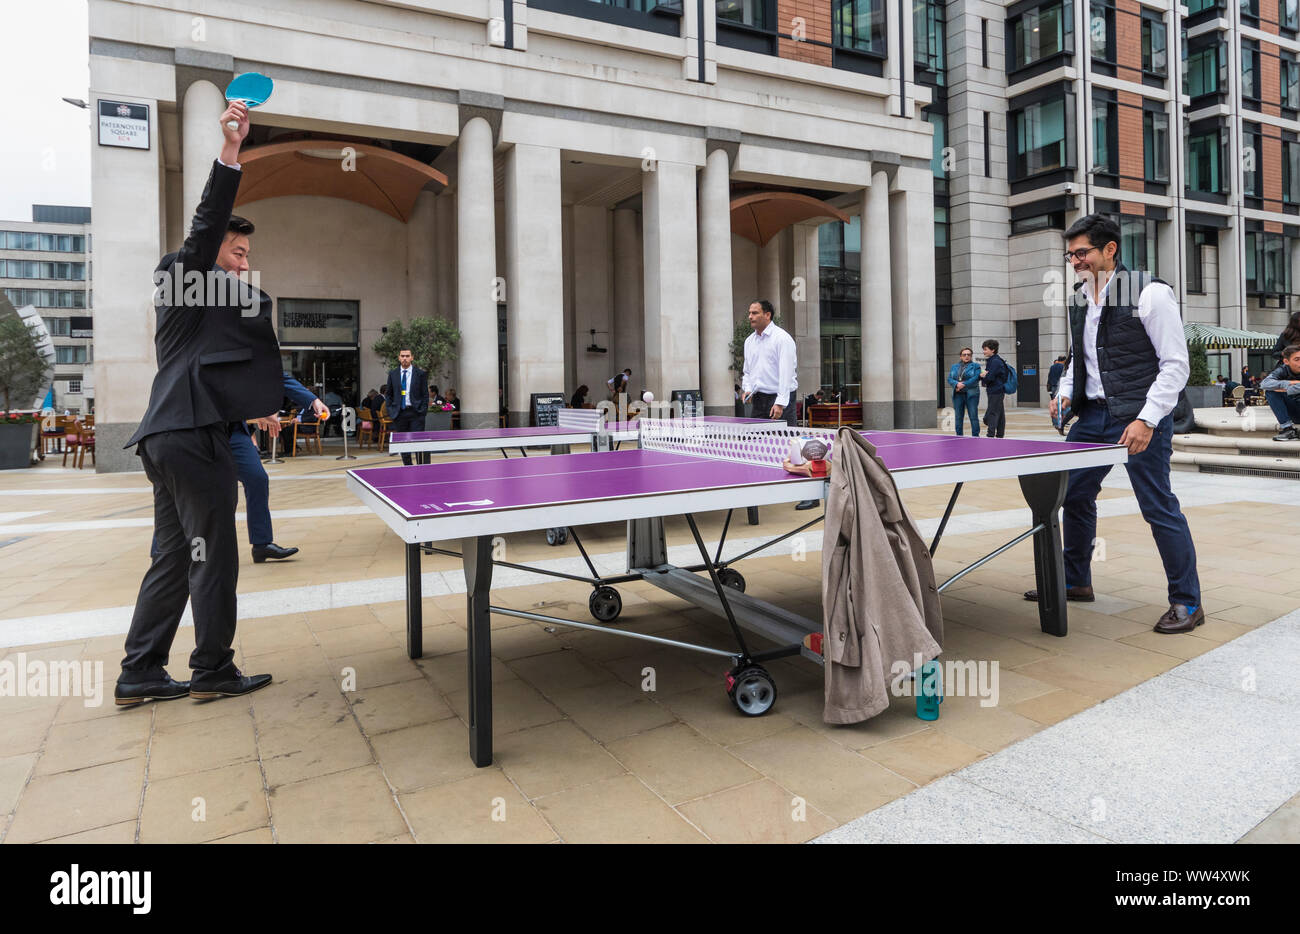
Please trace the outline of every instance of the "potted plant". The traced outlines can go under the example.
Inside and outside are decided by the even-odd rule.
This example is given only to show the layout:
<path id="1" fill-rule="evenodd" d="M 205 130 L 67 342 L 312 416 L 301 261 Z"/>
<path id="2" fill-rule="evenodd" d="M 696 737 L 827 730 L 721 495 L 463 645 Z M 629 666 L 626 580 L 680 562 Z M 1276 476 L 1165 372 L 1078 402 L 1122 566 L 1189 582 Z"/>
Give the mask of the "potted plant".
<path id="1" fill-rule="evenodd" d="M 450 378 L 451 369 L 449 364 L 457 358 L 460 331 L 446 319 L 430 317 L 419 317 L 408 322 L 394 321 L 385 327 L 382 335 L 371 347 L 383 359 L 386 371 L 398 367 L 398 354 L 404 348 L 412 351 L 414 364 L 427 372 L 430 386 L 445 386 Z M 431 402 L 426 420 L 426 430 L 450 430 L 454 407 L 447 405 L 434 406 Z"/>
<path id="2" fill-rule="evenodd" d="M 28 412 L 13 412 L 13 402 L 29 407 L 46 382 L 50 372 L 50 365 L 40 350 L 36 330 L 14 314 L 0 316 L 0 393 L 4 406 L 4 415 L 0 420 L 0 469 L 24 468 L 30 465 L 40 418 Z"/>
<path id="3" fill-rule="evenodd" d="M 1198 341 L 1192 341 L 1188 343 L 1189 363 L 1189 377 L 1185 392 L 1191 408 L 1220 408 L 1222 404 L 1222 388 L 1214 385 L 1210 374 L 1205 345 Z"/>

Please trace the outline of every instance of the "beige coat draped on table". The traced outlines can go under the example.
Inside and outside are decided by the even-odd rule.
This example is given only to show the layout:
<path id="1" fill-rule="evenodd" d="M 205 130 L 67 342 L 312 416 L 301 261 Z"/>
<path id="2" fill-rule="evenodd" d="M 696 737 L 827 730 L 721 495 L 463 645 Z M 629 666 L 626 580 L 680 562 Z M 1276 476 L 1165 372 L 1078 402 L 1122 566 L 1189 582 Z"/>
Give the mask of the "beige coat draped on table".
<path id="1" fill-rule="evenodd" d="M 842 429 L 837 433 L 826 508 L 822 576 L 824 619 L 825 703 L 824 720 L 829 723 L 855 723 L 872 717 L 889 707 L 891 670 L 896 661 L 905 661 L 910 672 L 918 655 L 923 663 L 940 654 L 943 635 L 940 601 L 928 549 L 901 501 L 894 481 L 872 444 L 857 431 Z"/>

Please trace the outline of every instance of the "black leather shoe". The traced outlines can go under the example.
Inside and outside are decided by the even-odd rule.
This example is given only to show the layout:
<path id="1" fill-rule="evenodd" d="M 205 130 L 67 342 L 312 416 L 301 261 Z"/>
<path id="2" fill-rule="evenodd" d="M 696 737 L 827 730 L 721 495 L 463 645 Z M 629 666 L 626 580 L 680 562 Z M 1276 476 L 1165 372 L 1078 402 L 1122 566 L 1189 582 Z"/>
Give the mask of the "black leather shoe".
<path id="1" fill-rule="evenodd" d="M 804 510 L 818 508 L 820 505 L 820 500 L 814 499 L 806 500 L 800 502 L 795 506 L 796 510 Z"/>
<path id="2" fill-rule="evenodd" d="M 289 558 L 300 550 L 296 547 L 284 548 L 273 543 L 265 545 L 253 545 L 252 550 L 253 563 L 264 563 L 268 558 L 277 559 Z"/>
<path id="3" fill-rule="evenodd" d="M 132 683 L 117 682 L 114 692 L 115 704 L 119 706 L 133 706 L 148 700 L 164 701 L 188 696 L 190 692 L 190 681 L 177 682 L 164 673 L 164 678 L 160 680 Z"/>
<path id="4" fill-rule="evenodd" d="M 1095 596 L 1091 586 L 1079 586 L 1077 587 L 1068 587 L 1066 591 L 1066 597 L 1068 601 L 1087 602 L 1095 602 Z M 1024 593 L 1024 598 L 1026 601 L 1037 602 L 1039 598 L 1037 590 L 1031 590 Z"/>
<path id="5" fill-rule="evenodd" d="M 272 683 L 272 674 L 262 674 L 251 676 L 244 676 L 236 668 L 233 677 L 211 680 L 194 679 L 190 684 L 189 695 L 197 699 L 207 699 L 245 695 Z"/>
<path id="6" fill-rule="evenodd" d="M 1173 604 L 1155 625 L 1153 631 L 1163 634 L 1178 634 L 1189 633 L 1206 621 L 1203 607 L 1198 607 L 1194 614 L 1189 615 L 1187 607 L 1182 604 Z"/>

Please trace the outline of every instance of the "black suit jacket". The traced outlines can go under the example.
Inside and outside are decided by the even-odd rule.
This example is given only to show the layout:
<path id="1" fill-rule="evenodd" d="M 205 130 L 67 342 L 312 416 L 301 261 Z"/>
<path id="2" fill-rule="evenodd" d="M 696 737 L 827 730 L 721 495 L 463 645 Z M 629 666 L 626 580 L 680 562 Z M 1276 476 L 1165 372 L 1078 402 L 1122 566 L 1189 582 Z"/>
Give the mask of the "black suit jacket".
<path id="1" fill-rule="evenodd" d="M 417 415 L 424 416 L 428 410 L 429 394 L 427 372 L 412 364 L 409 380 L 408 392 L 409 405 Z M 399 367 L 390 371 L 388 377 L 390 417 L 394 418 L 400 413 L 402 406 L 401 368 Z"/>
<path id="2" fill-rule="evenodd" d="M 215 161 L 187 238 L 179 251 L 164 257 L 155 271 L 156 351 L 158 367 L 145 416 L 126 447 L 159 432 L 187 429 L 269 415 L 279 409 L 284 391 L 280 353 L 271 317 L 271 297 L 215 266 L 226 232 L 242 173 Z"/>

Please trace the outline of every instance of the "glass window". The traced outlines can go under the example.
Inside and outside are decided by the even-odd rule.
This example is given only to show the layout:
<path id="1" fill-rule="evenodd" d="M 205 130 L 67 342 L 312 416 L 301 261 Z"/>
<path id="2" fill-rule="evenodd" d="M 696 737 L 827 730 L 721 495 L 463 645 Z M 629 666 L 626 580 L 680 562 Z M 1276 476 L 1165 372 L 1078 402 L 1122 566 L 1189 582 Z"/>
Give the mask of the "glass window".
<path id="1" fill-rule="evenodd" d="M 935 247 L 944 247 L 948 246 L 948 208 L 936 205 L 934 209 L 935 243 Z"/>
<path id="2" fill-rule="evenodd" d="M 1189 49 L 1184 79 L 1185 91 L 1193 99 L 1203 95 L 1217 92 L 1223 87 L 1226 68 L 1226 49 L 1220 41 L 1202 47 Z"/>
<path id="3" fill-rule="evenodd" d="M 1189 10 L 1189 15 L 1193 15 L 1208 10 L 1219 8 L 1222 0 L 1185 0 Z"/>
<path id="4" fill-rule="evenodd" d="M 914 56 L 916 63 L 936 76 L 938 84 L 943 85 L 945 49 L 945 37 L 944 8 L 941 0 L 913 0 L 914 28 Z"/>
<path id="5" fill-rule="evenodd" d="M 1072 16 L 1070 3 L 1053 3 L 1025 13 L 1014 21 L 1013 32 L 1013 55 L 1012 70 L 1028 65 L 1053 55 L 1066 51 L 1072 51 Z"/>
<path id="6" fill-rule="evenodd" d="M 1241 15 L 1253 18 L 1258 19 L 1258 0 L 1239 0 L 1240 6 Z"/>
<path id="7" fill-rule="evenodd" d="M 55 348 L 56 356 L 56 363 L 62 364 L 69 363 L 86 363 L 86 348 L 83 346 L 58 346 Z"/>
<path id="8" fill-rule="evenodd" d="M 745 25 L 761 29 L 770 28 L 767 19 L 767 7 L 766 0 L 715 0 L 716 17 L 720 21 Z M 658 4 L 651 0 L 647 10 Z"/>
<path id="9" fill-rule="evenodd" d="M 1089 28 L 1089 39 L 1090 49 L 1093 59 L 1109 62 L 1115 62 L 1115 57 L 1110 38 L 1113 31 L 1111 25 L 1113 23 L 1114 9 L 1094 0 L 1090 5 Z"/>
<path id="10" fill-rule="evenodd" d="M 1281 61 L 1280 90 L 1282 107 L 1290 109 L 1300 109 L 1300 63 L 1289 57 L 1284 57 Z"/>
<path id="11" fill-rule="evenodd" d="M 1243 40 L 1241 52 L 1242 60 L 1242 94 L 1244 98 L 1257 101 L 1260 99 L 1259 79 L 1260 74 L 1259 61 L 1259 51 Z"/>
<path id="12" fill-rule="evenodd" d="M 1143 270 L 1158 274 L 1156 269 L 1157 243 L 1156 221 L 1141 217 L 1122 216 L 1118 218 L 1121 231 L 1120 254 L 1121 261 L 1129 270 Z"/>
<path id="13" fill-rule="evenodd" d="M 1218 129 L 1209 132 L 1190 136 L 1187 141 L 1186 156 L 1187 164 L 1186 168 L 1187 186 L 1189 190 L 1205 193 L 1224 193 L 1227 189 L 1222 168 L 1226 161 L 1223 157 L 1221 139 L 1223 135 Z"/>
<path id="14" fill-rule="evenodd" d="M 1293 31 L 1300 30 L 1300 0 L 1279 0 L 1279 24 L 1281 28 Z"/>
<path id="15" fill-rule="evenodd" d="M 1142 67 L 1145 72 L 1162 77 L 1167 76 L 1167 57 L 1166 24 L 1161 20 L 1146 17 L 1142 18 Z"/>
<path id="16" fill-rule="evenodd" d="M 1243 134 L 1244 138 L 1243 155 L 1243 177 L 1244 193 L 1256 197 L 1262 197 L 1262 174 L 1259 170 L 1259 164 L 1262 151 L 1260 126 L 1256 124 L 1243 122 Z"/>
<path id="17" fill-rule="evenodd" d="M 1185 238 L 1186 250 L 1186 289 L 1188 293 L 1201 294 L 1205 293 L 1204 278 L 1204 234 L 1198 231 L 1188 230 Z"/>
<path id="18" fill-rule="evenodd" d="M 944 167 L 944 149 L 947 145 L 946 138 L 946 129 L 947 119 L 946 114 L 932 111 L 926 111 L 925 115 L 928 122 L 932 124 L 934 128 L 932 159 L 932 172 L 936 179 L 943 179 L 947 177 Z"/>
<path id="19" fill-rule="evenodd" d="M 1169 122 L 1168 115 L 1162 112 L 1146 110 L 1143 114 L 1144 178 L 1148 181 L 1164 183 L 1169 181 L 1169 166 L 1168 162 L 1169 144 L 1168 132 Z"/>
<path id="20" fill-rule="evenodd" d="M 1290 293 L 1292 284 L 1290 264 L 1287 260 L 1294 240 L 1279 233 L 1246 233 L 1246 269 L 1247 289 L 1250 294 L 1284 295 Z"/>
<path id="21" fill-rule="evenodd" d="M 1114 104 L 1103 98 L 1093 97 L 1093 167 L 1112 174 L 1116 172 L 1114 158 L 1116 154 L 1110 132 L 1111 117 L 1114 111 Z"/>
<path id="22" fill-rule="evenodd" d="M 1289 141 L 1283 141 L 1282 146 L 1283 151 L 1282 166 L 1282 195 L 1284 203 L 1293 205 L 1300 204 L 1300 143 Z"/>
<path id="23" fill-rule="evenodd" d="M 1067 142 L 1068 114 L 1064 98 L 1029 105 L 1014 114 L 1016 142 L 1015 166 L 1017 178 L 1024 178 L 1042 172 L 1065 167 L 1069 164 Z"/>
<path id="24" fill-rule="evenodd" d="M 833 8 L 834 42 L 841 47 L 854 50 L 883 54 L 887 53 L 887 38 L 884 0 L 835 0 Z"/>

